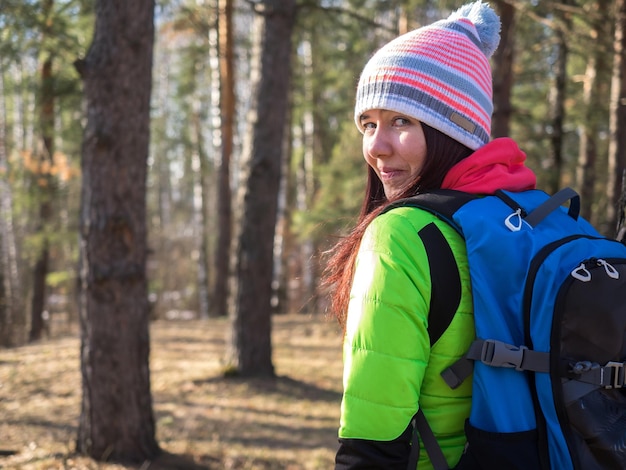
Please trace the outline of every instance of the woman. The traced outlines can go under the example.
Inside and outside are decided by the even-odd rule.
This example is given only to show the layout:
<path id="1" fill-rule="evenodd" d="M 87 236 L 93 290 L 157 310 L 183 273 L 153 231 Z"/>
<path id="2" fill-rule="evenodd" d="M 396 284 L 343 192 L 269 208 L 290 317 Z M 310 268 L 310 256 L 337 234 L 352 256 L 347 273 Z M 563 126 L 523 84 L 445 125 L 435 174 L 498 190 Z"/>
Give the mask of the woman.
<path id="1" fill-rule="evenodd" d="M 425 413 L 449 466 L 454 467 L 461 458 L 466 441 L 463 428 L 470 411 L 471 379 L 452 391 L 438 374 L 461 357 L 474 339 L 471 291 L 464 242 L 452 228 L 427 212 L 405 206 L 384 212 L 390 202 L 432 189 L 447 188 L 478 194 L 491 194 L 497 189 L 518 191 L 535 188 L 536 176 L 524 165 L 525 155 L 510 138 L 489 140 L 492 109 L 492 82 L 489 61 L 499 42 L 500 20 L 492 9 L 481 1 L 463 6 L 449 18 L 400 36 L 380 49 L 365 66 L 356 91 L 355 123 L 363 135 L 363 155 L 368 165 L 368 184 L 359 220 L 354 230 L 333 249 L 324 282 L 332 288 L 332 309 L 344 330 L 344 385 L 336 469 L 404 469 L 408 466 L 412 429 L 411 420 L 419 407 Z M 432 287 L 428 259 L 418 231 L 434 222 L 449 243 L 458 266 L 462 289 L 461 301 L 449 328 L 431 348 L 427 329 Z M 426 452 L 421 451 L 418 469 L 433 468 Z"/>

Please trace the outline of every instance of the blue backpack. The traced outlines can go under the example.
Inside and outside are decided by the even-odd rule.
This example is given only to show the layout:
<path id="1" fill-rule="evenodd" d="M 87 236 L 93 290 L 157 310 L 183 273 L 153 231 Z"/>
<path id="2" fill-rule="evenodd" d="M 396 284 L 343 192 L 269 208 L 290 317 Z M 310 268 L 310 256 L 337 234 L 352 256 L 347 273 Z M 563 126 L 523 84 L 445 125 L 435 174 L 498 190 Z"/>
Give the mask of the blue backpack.
<path id="1" fill-rule="evenodd" d="M 499 191 L 494 195 L 481 197 L 448 190 L 434 191 L 397 202 L 390 207 L 413 206 L 432 212 L 455 228 L 466 242 L 474 306 L 476 340 L 464 358 L 442 373 L 444 380 L 453 388 L 473 373 L 473 390 L 471 414 L 466 427 L 468 445 L 457 469 L 540 469 L 565 470 L 626 469 L 626 390 L 624 369 L 626 358 L 626 245 L 604 237 L 579 215 L 579 196 L 568 187 L 553 196 L 537 190 L 514 193 Z M 445 329 L 456 309 L 448 297 L 461 294 L 454 284 L 436 287 L 444 279 L 459 279 L 456 265 L 440 267 L 442 243 L 423 236 L 433 276 L 433 296 L 429 318 L 432 345 Z M 414 424 L 436 469 L 449 468 L 422 413 L 418 412 Z M 413 441 L 411 465 L 415 468 L 419 446 Z"/>

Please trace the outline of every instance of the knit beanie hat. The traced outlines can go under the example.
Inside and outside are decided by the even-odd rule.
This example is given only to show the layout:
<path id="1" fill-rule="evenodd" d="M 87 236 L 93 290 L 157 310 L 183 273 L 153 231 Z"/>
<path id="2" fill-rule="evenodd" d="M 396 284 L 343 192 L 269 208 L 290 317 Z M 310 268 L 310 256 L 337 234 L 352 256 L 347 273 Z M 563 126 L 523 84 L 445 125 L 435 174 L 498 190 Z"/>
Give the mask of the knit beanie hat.
<path id="1" fill-rule="evenodd" d="M 355 121 L 359 130 L 363 132 L 360 122 L 361 115 L 368 110 L 377 109 L 391 110 L 416 119 L 442 132 L 473 150 L 478 148 L 489 141 L 493 108 L 492 95 L 492 78 L 489 60 L 500 42 L 500 19 L 491 7 L 480 0 L 462 7 L 447 18 L 397 37 L 377 51 L 366 65 L 361 75 L 357 90 L 355 113 Z"/>

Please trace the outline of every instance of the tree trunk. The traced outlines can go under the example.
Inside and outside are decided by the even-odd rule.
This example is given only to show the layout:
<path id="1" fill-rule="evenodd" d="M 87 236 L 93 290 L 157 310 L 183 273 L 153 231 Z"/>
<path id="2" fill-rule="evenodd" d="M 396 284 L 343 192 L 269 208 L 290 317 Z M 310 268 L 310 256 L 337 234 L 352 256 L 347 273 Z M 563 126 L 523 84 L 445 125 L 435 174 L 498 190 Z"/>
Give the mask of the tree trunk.
<path id="1" fill-rule="evenodd" d="M 624 130 L 626 126 L 626 0 L 616 0 L 615 21 L 614 54 L 611 89 L 610 108 L 610 133 L 608 173 L 606 226 L 602 228 L 606 235 L 613 235 L 617 222 L 617 210 L 621 192 L 622 176 L 626 168 L 626 134 Z"/>
<path id="2" fill-rule="evenodd" d="M 567 40 L 570 21 L 567 16 L 569 14 L 565 11 L 563 18 L 557 22 L 557 26 L 555 31 L 557 56 L 553 69 L 554 73 L 554 82 L 551 94 L 550 105 L 550 111 L 552 132 L 550 136 L 550 140 L 552 157 L 552 164 L 547 191 L 551 193 L 555 193 L 560 189 L 563 170 L 563 129 L 565 117 L 565 108 L 567 73 L 567 66 L 569 51 Z"/>
<path id="3" fill-rule="evenodd" d="M 302 138 L 303 144 L 301 165 L 298 167 L 296 176 L 298 188 L 296 192 L 296 207 L 302 213 L 306 213 L 311 207 L 315 193 L 315 171 L 314 167 L 316 136 L 317 131 L 314 116 L 315 99 L 313 93 L 314 88 L 313 43 L 306 38 L 300 45 L 303 64 L 302 79 L 304 81 L 305 97 L 308 107 L 303 110 L 302 123 L 303 134 Z M 308 237 L 300 243 L 299 255 L 301 267 L 300 281 L 301 285 L 299 312 L 310 313 L 315 304 L 314 300 L 316 293 L 315 279 L 316 275 L 314 261 L 316 248 L 312 238 Z"/>
<path id="4" fill-rule="evenodd" d="M 32 342 L 41 339 L 44 331 L 44 315 L 46 291 L 46 280 L 49 267 L 49 246 L 47 237 L 44 233 L 39 248 L 39 253 L 37 257 L 33 271 L 33 290 L 31 302 L 31 322 L 29 336 L 29 341 Z M 40 214 L 44 211 L 49 210 L 43 202 L 43 206 L 41 209 Z"/>
<path id="5" fill-rule="evenodd" d="M 39 109 L 41 140 L 41 145 L 38 153 L 39 165 L 38 171 L 34 176 L 39 202 L 39 218 L 37 231 L 40 237 L 40 242 L 37 247 L 39 251 L 35 263 L 33 274 L 33 290 L 31 302 L 31 324 L 29 336 L 29 342 L 41 339 L 44 327 L 44 313 L 46 298 L 46 280 L 48 272 L 49 258 L 49 244 L 48 235 L 53 214 L 53 201 L 55 197 L 56 181 L 50 170 L 54 165 L 54 135 L 55 101 L 53 81 L 53 51 L 42 50 L 41 85 L 38 105 Z M 52 19 L 54 0 L 46 0 L 43 5 L 45 22 L 43 23 L 42 44 L 52 39 Z"/>
<path id="6" fill-rule="evenodd" d="M 205 319 L 209 317 L 208 255 L 208 244 L 207 201 L 207 190 L 208 166 L 207 157 L 204 150 L 202 136 L 202 126 L 200 113 L 201 99 L 197 96 L 192 107 L 190 137 L 192 148 L 192 168 L 195 175 L 193 201 L 194 228 L 198 251 L 197 266 L 198 318 Z"/>
<path id="7" fill-rule="evenodd" d="M 232 22 L 233 0 L 218 0 L 219 16 L 218 22 L 219 32 L 219 54 L 220 98 L 219 102 L 221 125 L 221 159 L 218 172 L 218 237 L 215 249 L 215 265 L 214 288 L 212 316 L 221 316 L 226 315 L 227 309 L 230 248 L 232 241 L 232 210 L 231 203 L 232 195 L 230 183 L 230 165 L 233 148 L 235 105 L 235 96 L 233 27 Z"/>
<path id="8" fill-rule="evenodd" d="M 82 152 L 82 183 L 80 225 L 80 291 L 82 399 L 76 451 L 100 461 L 139 463 L 152 458 L 160 452 L 156 441 L 150 384 L 149 359 L 149 314 L 146 273 L 147 242 L 146 231 L 146 180 L 149 137 L 151 78 L 154 32 L 154 0 L 100 0 L 95 3 L 96 21 L 93 42 L 85 59 L 75 63 L 83 79 L 87 104 L 87 119 Z"/>
<path id="9" fill-rule="evenodd" d="M 0 179 L 0 306 L 0 346 L 9 347 L 21 344 L 24 340 L 24 331 L 25 319 L 21 305 L 21 297 L 17 263 L 17 254 L 14 231 L 12 210 L 13 206 L 11 188 L 6 177 Z M 6 141 L 6 108 L 4 98 L 4 70 L 0 58 L 0 172 L 8 175 L 8 163 Z"/>
<path id="10" fill-rule="evenodd" d="M 605 58 L 607 48 L 602 33 L 609 21 L 608 10 L 611 0 L 598 0 L 595 10 L 597 15 L 591 25 L 590 38 L 595 43 L 595 48 L 589 53 L 583 88 L 583 104 L 585 112 L 583 121 L 579 129 L 580 140 L 578 162 L 576 174 L 576 179 L 578 191 L 581 197 L 581 215 L 590 221 L 594 215 L 592 210 L 594 199 L 594 190 L 596 178 L 597 145 L 596 141 L 600 126 L 601 118 L 598 114 L 598 104 L 602 99 L 602 78 L 605 74 L 607 65 Z"/>
<path id="11" fill-rule="evenodd" d="M 244 376 L 274 376 L 271 352 L 271 306 L 273 267 L 273 250 L 281 169 L 284 130 L 286 121 L 290 75 L 291 40 L 295 19 L 295 0 L 267 0 L 254 4 L 257 12 L 254 28 L 254 45 L 252 69 L 252 105 L 248 115 L 249 133 L 244 144 L 244 178 L 236 206 L 242 210 L 237 219 L 237 228 L 239 232 L 235 239 L 233 278 L 230 307 L 232 334 L 228 356 L 229 370 Z"/>
<path id="12" fill-rule="evenodd" d="M 501 22 L 501 40 L 499 46 L 494 54 L 493 63 L 493 96 L 494 108 L 491 133 L 494 138 L 508 136 L 510 135 L 510 122 L 513 111 L 511 101 L 512 90 L 514 81 L 514 72 L 513 67 L 515 55 L 515 30 L 516 22 L 514 5 L 504 1 L 500 0 L 496 2 Z"/>

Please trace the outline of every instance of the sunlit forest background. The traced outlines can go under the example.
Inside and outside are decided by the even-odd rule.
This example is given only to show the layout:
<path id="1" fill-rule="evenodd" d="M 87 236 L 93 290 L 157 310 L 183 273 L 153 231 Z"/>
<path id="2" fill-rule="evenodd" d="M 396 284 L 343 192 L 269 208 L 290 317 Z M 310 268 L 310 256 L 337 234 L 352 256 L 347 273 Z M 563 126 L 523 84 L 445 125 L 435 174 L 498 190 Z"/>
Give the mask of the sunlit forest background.
<path id="1" fill-rule="evenodd" d="M 273 373 L 269 317 L 284 314 L 323 315 L 328 305 L 318 283 L 324 266 L 323 253 L 348 229 L 358 213 L 367 175 L 352 114 L 356 84 L 362 67 L 376 49 L 399 34 L 443 18 L 463 3 L 458 0 L 157 0 L 156 5 L 150 0 L 0 0 L 0 346 L 11 349 L 49 337 L 55 318 L 80 326 L 84 353 L 147 343 L 143 322 L 227 318 L 231 325 L 223 373 L 243 376 Z M 614 237 L 622 215 L 622 182 L 626 159 L 625 0 L 490 0 L 502 20 L 501 44 L 493 59 L 495 109 L 492 136 L 510 136 L 517 140 L 539 178 L 539 187 L 551 193 L 568 185 L 582 195 L 582 213 L 608 235 Z M 149 94 L 146 135 L 124 136 L 98 125 L 100 92 L 121 100 L 118 90 Z M 145 258 L 117 258 L 116 243 L 92 245 L 91 232 L 106 226 L 115 219 L 114 234 L 130 246 L 146 234 Z M 105 154 L 116 142 L 136 139 L 149 138 L 144 162 L 134 153 Z M 100 345 L 98 334 L 137 318 L 137 334 Z M 140 460 L 159 448 L 151 443 L 138 450 L 122 446 L 107 457 Z M 151 85 L 145 86 L 124 73 L 143 52 Z M 120 116 L 141 120 L 141 108 L 129 99 L 117 103 Z M 106 364 L 105 378 L 113 376 L 124 386 L 124 360 Z M 95 387 L 99 379 L 83 364 L 84 390 Z M 123 195 L 135 192 L 146 203 L 135 212 Z M 117 283 L 108 296 L 91 290 L 113 279 Z M 139 178 L 120 177 L 127 163 L 138 169 Z M 115 64 L 131 53 L 126 65 L 104 71 L 98 64 Z M 129 294 L 127 275 L 146 284 Z M 110 261 L 95 282 L 96 258 Z M 89 442 L 85 433 L 94 427 L 82 420 L 79 442 Z M 90 443 L 78 448 L 98 458 Z M 115 303 L 128 294 L 139 303 Z M 138 361 L 141 371 L 147 368 L 147 352 Z M 149 443 L 155 429 L 142 427 Z M 138 395 L 149 393 L 145 386 L 138 386 Z M 92 215 L 111 210 L 106 219 Z M 96 208 L 99 197 L 110 202 Z M 150 421 L 150 409 L 139 414 Z"/>

